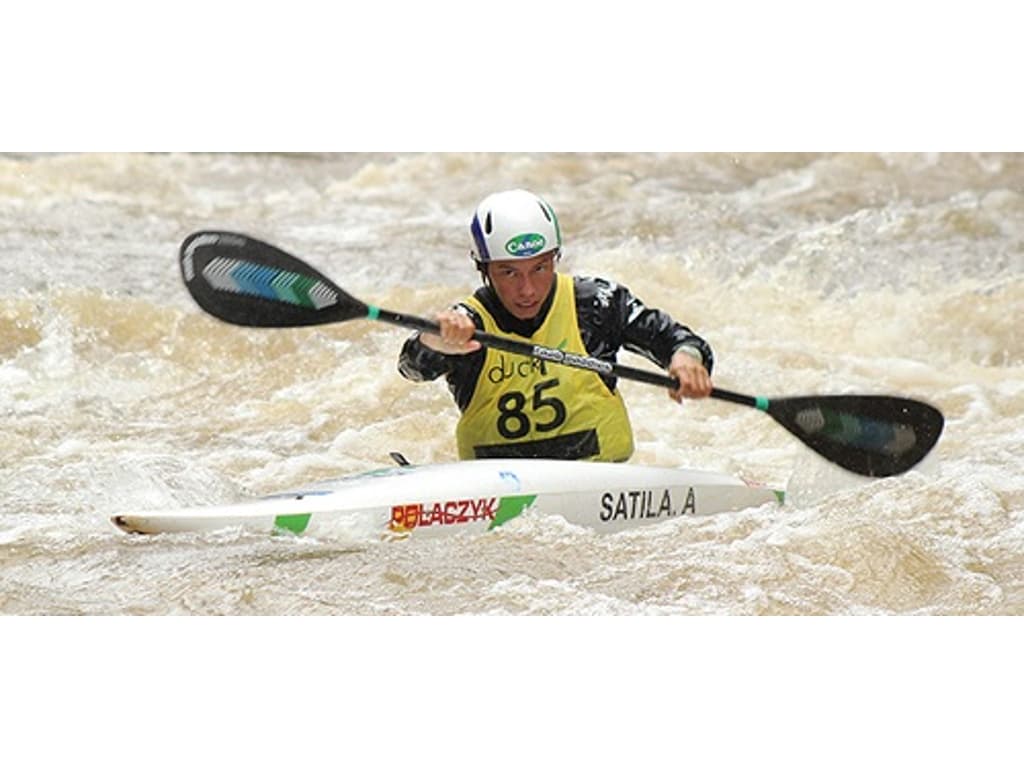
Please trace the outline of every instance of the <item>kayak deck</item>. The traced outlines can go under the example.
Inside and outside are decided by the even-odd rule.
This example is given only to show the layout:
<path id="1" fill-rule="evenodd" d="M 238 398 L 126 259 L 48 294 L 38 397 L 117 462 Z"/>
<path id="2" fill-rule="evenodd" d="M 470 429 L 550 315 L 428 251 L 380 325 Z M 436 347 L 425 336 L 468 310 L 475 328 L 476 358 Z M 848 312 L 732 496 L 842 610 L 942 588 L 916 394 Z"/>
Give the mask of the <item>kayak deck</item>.
<path id="1" fill-rule="evenodd" d="M 356 533 L 380 537 L 439 536 L 465 530 L 490 530 L 530 509 L 564 517 L 568 522 L 610 533 L 678 517 L 709 515 L 782 501 L 782 493 L 715 472 L 621 464 L 534 459 L 481 459 L 443 464 L 389 467 L 235 504 L 116 515 L 110 519 L 118 528 L 131 533 L 205 532 L 231 528 L 323 536 Z"/>

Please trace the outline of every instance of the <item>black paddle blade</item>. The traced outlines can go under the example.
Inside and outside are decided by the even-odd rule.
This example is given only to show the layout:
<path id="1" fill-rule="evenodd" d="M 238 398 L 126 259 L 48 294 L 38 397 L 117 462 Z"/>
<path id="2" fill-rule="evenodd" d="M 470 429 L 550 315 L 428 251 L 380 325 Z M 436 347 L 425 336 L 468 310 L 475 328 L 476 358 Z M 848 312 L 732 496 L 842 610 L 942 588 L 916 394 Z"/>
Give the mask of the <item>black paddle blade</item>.
<path id="1" fill-rule="evenodd" d="M 180 266 L 185 285 L 199 306 L 208 313 L 230 324 L 254 327 L 285 327 L 314 325 L 365 317 L 369 307 L 349 295 L 312 267 L 272 245 L 239 233 L 219 231 L 199 231 L 188 236 L 180 247 Z"/>
<path id="2" fill-rule="evenodd" d="M 922 460 L 936 444 L 943 429 L 944 419 L 940 411 L 928 404 L 914 400 L 894 397 L 866 395 L 838 395 L 784 398 L 770 400 L 766 410 L 779 423 L 812 449 L 827 459 L 852 472 L 871 477 L 886 477 L 906 472 Z"/>

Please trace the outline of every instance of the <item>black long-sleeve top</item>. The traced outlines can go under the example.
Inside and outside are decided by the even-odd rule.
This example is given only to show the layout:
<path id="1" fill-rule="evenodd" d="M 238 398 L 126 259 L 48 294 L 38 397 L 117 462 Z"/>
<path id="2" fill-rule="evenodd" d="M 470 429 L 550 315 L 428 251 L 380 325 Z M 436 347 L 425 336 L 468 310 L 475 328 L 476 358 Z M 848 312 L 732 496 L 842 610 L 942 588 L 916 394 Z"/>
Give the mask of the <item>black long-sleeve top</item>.
<path id="1" fill-rule="evenodd" d="M 710 345 L 686 326 L 676 322 L 665 312 L 647 307 L 625 287 L 602 278 L 574 277 L 577 316 L 584 346 L 589 356 L 615 363 L 618 351 L 623 348 L 643 356 L 663 368 L 667 367 L 674 353 L 684 347 L 695 349 L 708 372 L 712 371 L 714 359 Z M 485 349 L 466 355 L 444 355 L 420 343 L 418 331 L 407 339 L 401 351 L 398 366 L 401 376 L 414 381 L 431 381 L 444 374 L 454 399 L 462 412 L 468 407 L 485 360 Z M 528 321 L 517 319 L 506 311 L 490 287 L 483 286 L 473 296 L 489 310 L 502 331 L 528 338 L 542 325 L 553 302 L 553 290 L 536 317 Z M 468 306 L 460 303 L 455 308 L 470 315 L 478 329 L 483 329 L 483 319 Z M 616 377 L 600 375 L 611 391 L 615 391 Z"/>

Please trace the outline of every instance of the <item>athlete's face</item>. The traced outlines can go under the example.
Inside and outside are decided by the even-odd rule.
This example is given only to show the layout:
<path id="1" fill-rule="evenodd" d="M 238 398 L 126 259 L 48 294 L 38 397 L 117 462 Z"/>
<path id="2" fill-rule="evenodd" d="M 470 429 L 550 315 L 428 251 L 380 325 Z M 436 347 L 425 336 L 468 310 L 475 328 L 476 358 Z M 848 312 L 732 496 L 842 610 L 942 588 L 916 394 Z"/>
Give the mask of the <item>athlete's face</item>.
<path id="1" fill-rule="evenodd" d="M 520 261 L 500 261 L 491 263 L 488 267 L 488 274 L 492 285 L 503 306 L 516 318 L 522 320 L 530 320 L 537 315 L 552 289 L 555 279 L 555 257 L 556 253 L 554 251 Z"/>

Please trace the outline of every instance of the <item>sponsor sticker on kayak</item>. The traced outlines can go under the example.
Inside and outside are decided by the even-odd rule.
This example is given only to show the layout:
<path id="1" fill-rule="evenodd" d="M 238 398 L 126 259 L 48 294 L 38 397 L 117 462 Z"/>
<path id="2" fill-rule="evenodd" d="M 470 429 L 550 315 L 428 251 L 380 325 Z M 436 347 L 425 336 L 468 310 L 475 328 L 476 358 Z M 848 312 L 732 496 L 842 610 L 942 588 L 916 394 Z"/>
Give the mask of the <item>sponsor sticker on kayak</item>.
<path id="1" fill-rule="evenodd" d="M 489 498 L 455 500 L 430 503 L 417 503 L 393 506 L 391 519 L 389 527 L 392 531 L 405 532 L 415 528 L 436 525 L 455 525 L 482 520 L 494 521 L 500 500 L 496 497 Z"/>
<path id="2" fill-rule="evenodd" d="M 511 496 L 509 497 L 491 497 L 398 505 L 392 506 L 389 528 L 392 532 L 407 533 L 418 527 L 459 525 L 482 521 L 488 521 L 490 529 L 518 515 L 535 500 L 536 496 Z"/>

